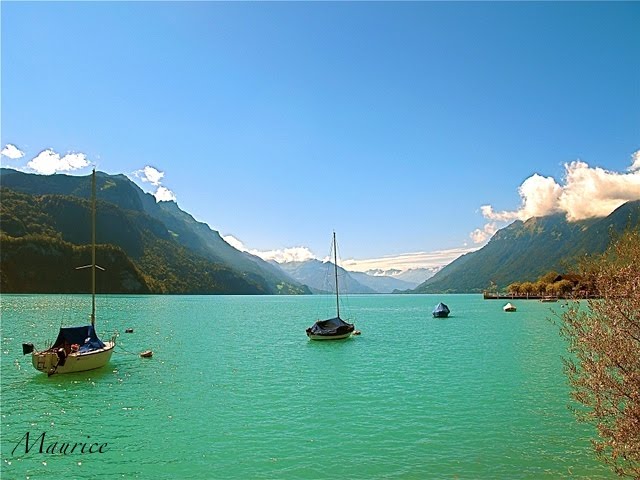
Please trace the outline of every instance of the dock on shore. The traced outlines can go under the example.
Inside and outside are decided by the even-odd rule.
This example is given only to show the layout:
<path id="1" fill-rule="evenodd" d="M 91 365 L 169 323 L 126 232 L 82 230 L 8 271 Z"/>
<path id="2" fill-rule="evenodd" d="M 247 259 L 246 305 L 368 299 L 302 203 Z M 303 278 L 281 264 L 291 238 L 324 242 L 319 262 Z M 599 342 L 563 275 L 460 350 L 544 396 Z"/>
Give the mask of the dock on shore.
<path id="1" fill-rule="evenodd" d="M 545 296 L 530 294 L 503 294 L 497 293 L 483 292 L 483 298 L 486 300 L 496 299 L 519 300 L 545 300 L 550 301 L 557 300 L 565 297 L 551 296 Z"/>

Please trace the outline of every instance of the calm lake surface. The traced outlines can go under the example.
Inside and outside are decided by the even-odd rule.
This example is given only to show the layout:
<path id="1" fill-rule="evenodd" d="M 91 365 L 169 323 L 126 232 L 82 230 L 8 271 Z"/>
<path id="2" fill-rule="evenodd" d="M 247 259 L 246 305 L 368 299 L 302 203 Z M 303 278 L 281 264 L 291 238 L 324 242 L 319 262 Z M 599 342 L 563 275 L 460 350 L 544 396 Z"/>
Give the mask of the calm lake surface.
<path id="1" fill-rule="evenodd" d="M 350 296 L 345 309 L 363 335 L 343 341 L 311 342 L 304 333 L 332 299 L 313 296 L 98 296 L 98 332 L 105 340 L 111 332 L 134 328 L 134 334 L 121 333 L 112 361 L 101 370 L 48 377 L 32 368 L 30 356 L 22 356 L 21 343 L 31 341 L 39 348 L 56 337 L 61 321 L 66 325 L 82 324 L 90 308 L 89 296 L 35 295 L 1 295 L 2 376 L 1 479 L 93 478 L 386 479 L 463 478 L 474 479 L 615 478 L 593 459 L 588 438 L 593 433 L 588 426 L 577 424 L 567 407 L 570 401 L 561 361 L 565 346 L 550 320 L 553 310 L 562 312 L 561 302 L 513 301 L 519 311 L 505 314 L 502 300 L 483 300 L 480 295 L 400 295 Z M 107 442 L 105 453 L 54 455 L 38 452 L 39 444 L 25 455 L 24 437 L 27 431 L 33 440 L 46 431 L 46 442 Z M 433 319 L 430 311 L 441 300 L 453 311 L 449 319 Z M 150 348 L 155 354 L 150 360 L 136 354 Z"/>

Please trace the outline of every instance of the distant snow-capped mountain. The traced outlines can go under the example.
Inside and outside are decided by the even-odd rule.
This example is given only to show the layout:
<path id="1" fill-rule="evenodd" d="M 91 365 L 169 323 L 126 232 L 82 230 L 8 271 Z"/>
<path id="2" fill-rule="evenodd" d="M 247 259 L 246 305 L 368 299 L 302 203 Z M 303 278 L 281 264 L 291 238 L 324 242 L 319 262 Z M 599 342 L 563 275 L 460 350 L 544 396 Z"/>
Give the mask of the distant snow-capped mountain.
<path id="1" fill-rule="evenodd" d="M 432 268 L 416 268 L 407 270 L 391 269 L 372 269 L 365 272 L 368 275 L 376 277 L 381 276 L 390 277 L 410 283 L 420 284 L 430 278 L 438 272 L 443 267 L 434 267 Z"/>
<path id="2" fill-rule="evenodd" d="M 417 268 L 406 271 L 394 269 L 383 270 L 379 269 L 365 272 L 348 271 L 338 267 L 344 279 L 346 290 L 350 293 L 391 293 L 397 290 L 411 290 L 435 274 L 438 269 Z M 302 262 L 289 262 L 283 263 L 271 262 L 279 267 L 294 280 L 310 287 L 312 291 L 318 292 L 327 291 L 327 265 L 333 265 L 329 263 L 324 263 L 318 260 L 307 260 Z"/>
<path id="3" fill-rule="evenodd" d="M 334 267 L 332 262 L 323 262 L 316 259 L 306 260 L 307 261 L 297 262 L 275 263 L 278 267 L 293 279 L 298 282 L 309 287 L 313 293 L 323 293 L 335 291 L 333 280 L 333 275 Z M 341 267 L 338 267 L 338 274 L 341 280 L 341 289 L 344 288 L 346 293 L 355 294 L 366 294 L 377 293 L 375 290 L 363 284 L 352 277 L 350 272 L 348 272 Z"/>
<path id="4" fill-rule="evenodd" d="M 419 283 L 405 281 L 395 277 L 379 275 L 374 276 L 363 272 L 349 272 L 349 275 L 360 283 L 374 290 L 378 293 L 391 293 L 396 290 L 403 291 L 403 290 L 415 288 Z M 416 285 L 413 288 L 412 285 Z"/>

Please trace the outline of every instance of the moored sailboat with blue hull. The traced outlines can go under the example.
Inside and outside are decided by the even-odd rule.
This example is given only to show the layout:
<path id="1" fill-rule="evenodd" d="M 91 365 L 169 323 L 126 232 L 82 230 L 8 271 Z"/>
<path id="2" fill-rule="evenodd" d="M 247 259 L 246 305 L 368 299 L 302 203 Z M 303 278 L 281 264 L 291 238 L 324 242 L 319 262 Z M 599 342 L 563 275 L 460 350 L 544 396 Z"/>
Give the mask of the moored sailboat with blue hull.
<path id="1" fill-rule="evenodd" d="M 96 369 L 105 365 L 109 362 L 115 346 L 115 336 L 109 341 L 103 342 L 96 336 L 94 325 L 85 325 L 76 327 L 61 327 L 56 341 L 47 349 L 43 351 L 35 351 L 32 344 L 23 344 L 23 354 L 32 353 L 32 365 L 39 371 L 48 373 L 48 375 L 78 372 Z"/>
<path id="2" fill-rule="evenodd" d="M 49 375 L 84 371 L 96 369 L 105 365 L 110 361 L 115 345 L 116 334 L 108 341 L 104 342 L 98 337 L 95 329 L 96 311 L 95 290 L 95 278 L 96 268 L 104 270 L 96 264 L 95 251 L 95 221 L 96 189 L 95 168 L 92 174 L 92 264 L 77 269 L 91 268 L 92 307 L 90 317 L 90 324 L 72 327 L 61 327 L 57 337 L 51 346 L 41 351 L 37 351 L 32 343 L 23 344 L 23 355 L 31 353 L 34 368 Z"/>

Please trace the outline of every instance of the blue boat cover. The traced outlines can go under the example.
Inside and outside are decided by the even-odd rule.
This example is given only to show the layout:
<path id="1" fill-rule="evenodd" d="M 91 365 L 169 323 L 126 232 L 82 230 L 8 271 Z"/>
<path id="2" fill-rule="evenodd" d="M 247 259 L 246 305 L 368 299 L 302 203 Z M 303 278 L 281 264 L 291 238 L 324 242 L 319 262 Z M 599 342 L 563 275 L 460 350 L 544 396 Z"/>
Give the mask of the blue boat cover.
<path id="1" fill-rule="evenodd" d="M 83 325 L 85 326 L 71 327 L 61 327 L 57 338 L 53 345 L 53 348 L 65 347 L 65 345 L 69 345 L 76 344 L 80 345 L 79 352 L 87 352 L 105 347 L 105 345 L 98 337 L 93 326 L 91 325 Z"/>
<path id="2" fill-rule="evenodd" d="M 434 316 L 440 316 L 444 317 L 448 315 L 450 311 L 447 305 L 443 303 L 439 303 L 434 309 L 432 313 L 433 313 Z"/>
<path id="3" fill-rule="evenodd" d="M 340 335 L 354 330 L 354 325 L 343 321 L 340 317 L 336 317 L 329 319 L 315 322 L 314 325 L 306 330 L 308 335 L 309 334 L 324 336 Z"/>

